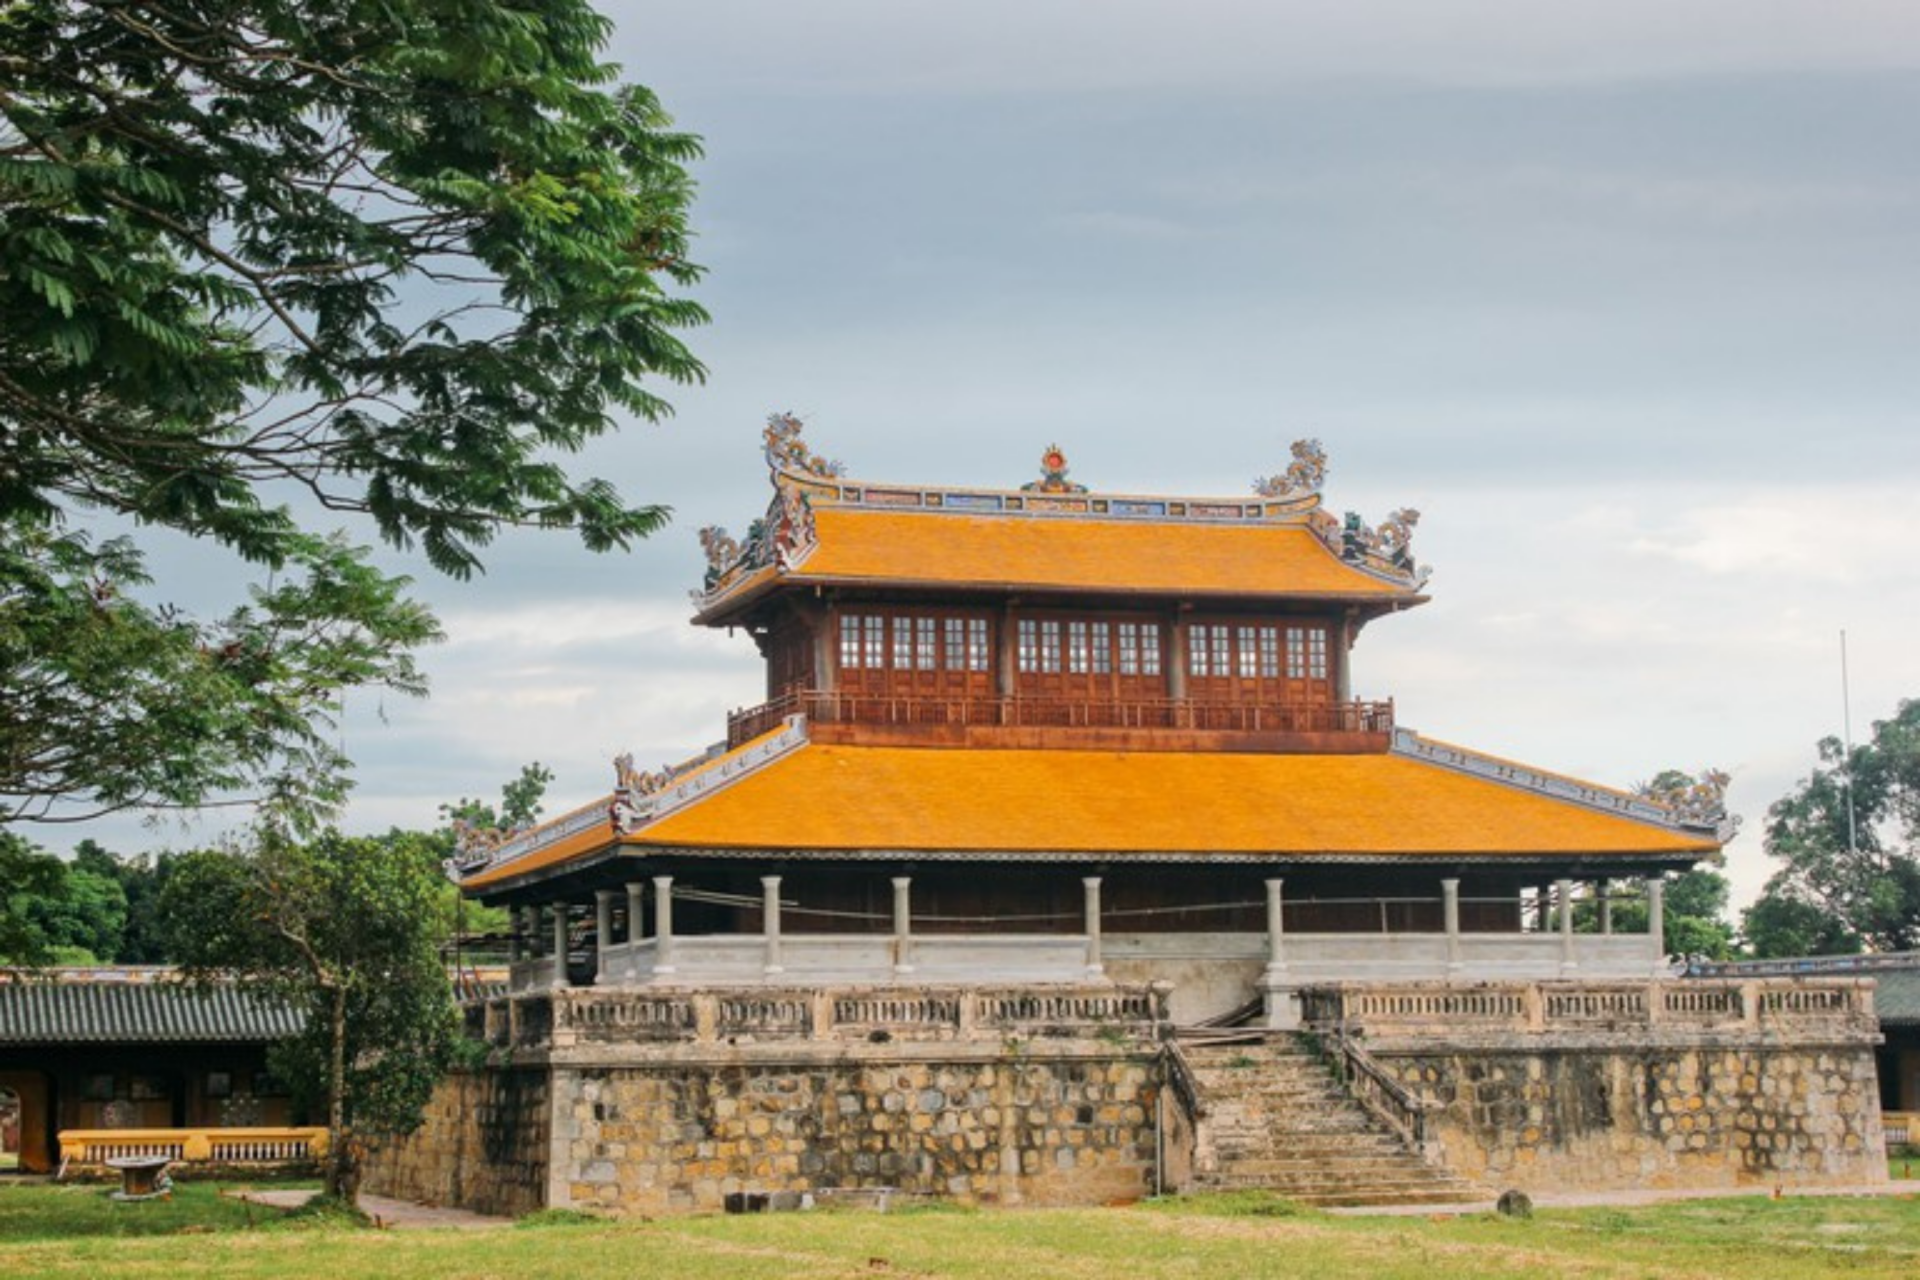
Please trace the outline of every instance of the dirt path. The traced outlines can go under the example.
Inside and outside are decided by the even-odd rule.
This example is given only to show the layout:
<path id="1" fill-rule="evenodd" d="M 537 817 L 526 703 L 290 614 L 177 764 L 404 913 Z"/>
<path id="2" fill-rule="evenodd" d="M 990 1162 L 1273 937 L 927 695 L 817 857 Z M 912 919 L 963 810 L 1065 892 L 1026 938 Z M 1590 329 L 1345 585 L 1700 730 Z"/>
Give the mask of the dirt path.
<path id="1" fill-rule="evenodd" d="M 512 1219 L 484 1215 L 460 1209 L 427 1206 L 364 1193 L 360 1198 L 360 1207 L 378 1226 L 395 1229 L 443 1228 L 478 1229 L 510 1225 Z M 282 1209 L 296 1208 L 318 1195 L 316 1190 L 252 1190 L 226 1193 L 234 1198 Z"/>

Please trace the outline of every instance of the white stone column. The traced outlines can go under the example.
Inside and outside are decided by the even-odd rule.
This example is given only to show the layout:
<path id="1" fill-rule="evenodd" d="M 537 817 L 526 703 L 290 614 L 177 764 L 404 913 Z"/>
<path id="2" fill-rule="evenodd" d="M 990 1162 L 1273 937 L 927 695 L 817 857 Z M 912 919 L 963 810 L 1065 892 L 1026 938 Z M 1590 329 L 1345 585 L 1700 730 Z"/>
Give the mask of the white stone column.
<path id="1" fill-rule="evenodd" d="M 1610 891 L 1611 881 L 1600 881 L 1597 888 L 1599 896 L 1601 932 L 1603 936 L 1610 936 L 1613 932 L 1613 900 Z"/>
<path id="2" fill-rule="evenodd" d="M 609 971 L 609 951 L 612 945 L 612 932 L 613 910 L 616 892 L 607 888 L 595 892 L 596 906 L 596 962 L 595 985 L 609 985 L 613 976 Z"/>
<path id="3" fill-rule="evenodd" d="M 775 975 L 784 972 L 782 960 L 782 933 L 781 904 L 779 894 L 782 878 L 778 876 L 763 876 L 763 932 L 765 947 L 763 970 L 764 974 Z"/>
<path id="4" fill-rule="evenodd" d="M 1447 947 L 1447 969 L 1450 974 L 1456 973 L 1462 968 L 1459 905 L 1459 878 L 1442 878 L 1441 883 L 1443 898 L 1443 923 Z"/>
<path id="5" fill-rule="evenodd" d="M 1577 968 L 1573 926 L 1573 894 L 1574 882 L 1570 879 L 1561 879 L 1556 882 L 1555 888 L 1559 903 L 1559 915 L 1558 922 L 1561 946 L 1561 970 L 1567 972 Z"/>
<path id="6" fill-rule="evenodd" d="M 640 941 L 644 933 L 644 881 L 633 881 L 626 884 L 627 912 L 627 927 L 625 940 L 629 945 Z"/>
<path id="7" fill-rule="evenodd" d="M 558 902 L 553 905 L 552 932 L 553 968 L 552 985 L 556 987 L 568 986 L 569 915 L 567 903 Z"/>
<path id="8" fill-rule="evenodd" d="M 1102 949 L 1101 893 L 1102 879 L 1097 876 L 1083 877 L 1085 930 L 1087 935 L 1086 958 L 1086 975 L 1090 978 L 1104 978 Z"/>
<path id="9" fill-rule="evenodd" d="M 655 876 L 653 880 L 655 895 L 655 930 L 656 946 L 654 972 L 656 976 L 673 974 L 677 971 L 673 961 L 672 876 Z"/>
<path id="10" fill-rule="evenodd" d="M 894 968 L 896 976 L 913 973 L 910 898 L 911 877 L 906 877 L 892 877 L 893 901 Z"/>
<path id="11" fill-rule="evenodd" d="M 1300 1011 L 1297 991 L 1289 986 L 1284 942 L 1283 895 L 1283 880 L 1279 878 L 1265 880 L 1268 942 L 1268 962 L 1262 977 L 1262 986 L 1265 998 L 1267 1023 L 1270 1028 L 1289 1029 L 1299 1026 Z"/>
<path id="12" fill-rule="evenodd" d="M 509 955 L 510 965 L 517 964 L 522 960 L 524 953 L 522 939 L 522 930 L 528 928 L 525 908 L 513 907 L 509 909 Z"/>
<path id="13" fill-rule="evenodd" d="M 1652 876 L 1644 880 L 1648 914 L 1649 958 L 1653 971 L 1657 975 L 1664 974 L 1666 966 L 1666 953 L 1664 937 L 1664 905 L 1665 883 L 1663 876 Z"/>

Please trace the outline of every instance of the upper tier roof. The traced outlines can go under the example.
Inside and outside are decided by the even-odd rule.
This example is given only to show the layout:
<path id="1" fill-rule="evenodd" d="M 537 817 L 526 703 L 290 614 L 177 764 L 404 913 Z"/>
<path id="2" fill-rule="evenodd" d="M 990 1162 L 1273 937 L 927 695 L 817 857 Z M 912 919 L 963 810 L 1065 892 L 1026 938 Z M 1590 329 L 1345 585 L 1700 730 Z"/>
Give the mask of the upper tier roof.
<path id="1" fill-rule="evenodd" d="M 775 496 L 766 516 L 740 541 L 715 526 L 700 533 L 711 564 L 704 590 L 695 594 L 699 622 L 722 625 L 738 621 L 754 602 L 783 587 L 841 586 L 1040 593 L 1324 601 L 1362 604 L 1377 612 L 1420 602 L 1425 573 L 1410 555 L 1410 531 L 1419 513 L 1403 510 L 1375 529 L 1349 514 L 1343 522 L 1322 508 L 1319 491 L 1326 463 L 1317 442 L 1299 442 L 1287 473 L 1256 483 L 1254 497 L 1224 499 L 1092 494 L 1066 480 L 1066 460 L 1056 447 L 1043 456 L 1041 480 L 1017 490 L 973 490 L 868 484 L 844 479 L 839 465 L 810 454 L 800 442 L 798 420 L 776 415 L 765 436 Z"/>
<path id="2" fill-rule="evenodd" d="M 1685 864 L 1716 851 L 1722 839 L 1712 822 L 1691 820 L 1648 800 L 1402 733 L 1390 753 L 1351 755 L 932 749 L 830 745 L 810 742 L 798 716 L 788 726 L 671 776 L 639 776 L 625 790 L 490 851 L 463 883 L 470 889 L 498 889 L 613 852 L 777 855 L 788 857 L 1299 859 L 1388 861 L 1423 857 L 1473 860 L 1648 859 Z"/>

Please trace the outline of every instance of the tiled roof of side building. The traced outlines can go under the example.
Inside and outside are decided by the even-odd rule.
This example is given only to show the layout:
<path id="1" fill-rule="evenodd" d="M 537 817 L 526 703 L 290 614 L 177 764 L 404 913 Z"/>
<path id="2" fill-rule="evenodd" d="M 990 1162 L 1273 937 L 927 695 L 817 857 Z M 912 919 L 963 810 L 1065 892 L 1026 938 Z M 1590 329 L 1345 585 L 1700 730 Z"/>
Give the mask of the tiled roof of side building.
<path id="1" fill-rule="evenodd" d="M 236 987 L 194 988 L 178 982 L 134 982 L 24 981 L 0 983 L 0 1045 L 268 1042 L 298 1034 L 304 1022 L 297 1011 Z"/>

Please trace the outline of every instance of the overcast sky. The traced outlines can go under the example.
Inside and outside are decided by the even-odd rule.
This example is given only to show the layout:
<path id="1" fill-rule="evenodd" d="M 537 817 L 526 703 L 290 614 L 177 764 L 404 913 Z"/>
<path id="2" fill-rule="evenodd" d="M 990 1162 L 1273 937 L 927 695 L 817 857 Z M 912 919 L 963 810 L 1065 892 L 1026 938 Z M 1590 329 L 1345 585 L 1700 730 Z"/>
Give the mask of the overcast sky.
<path id="1" fill-rule="evenodd" d="M 1748 829 L 1728 866 L 1743 898 L 1767 877 L 1757 827 L 1841 722 L 1839 630 L 1850 635 L 1856 737 L 1920 687 L 1920 515 L 1920 74 L 1920 9 L 1907 0 L 1299 3 L 705 2 L 618 6 L 614 57 L 707 143 L 695 220 L 714 325 L 691 339 L 713 375 L 707 388 L 672 392 L 679 417 L 596 447 L 590 468 L 676 510 L 676 525 L 631 556 L 591 556 L 562 534 L 503 541 L 483 582 L 455 585 L 413 566 L 451 637 L 430 655 L 431 701 L 356 699 L 344 741 L 362 768 L 350 825 L 428 824 L 442 799 L 488 793 L 536 757 L 557 770 L 549 812 L 604 792 L 621 749 L 650 764 L 684 757 L 722 734 L 726 709 L 758 700 L 760 668 L 749 641 L 686 626 L 702 524 L 746 525 L 767 501 L 757 435 L 767 411 L 799 411 L 813 443 L 867 479 L 1012 486 L 1032 478 L 1040 449 L 1056 440 L 1092 488 L 1241 494 L 1303 435 L 1322 438 L 1332 459 L 1327 502 L 1378 519 L 1402 504 L 1422 511 L 1415 552 L 1435 567 L 1431 605 L 1369 628 L 1356 654 L 1356 693 L 1395 697 L 1403 725 L 1611 785 L 1629 785 L 1667 767 L 1727 767 Z M 107 824 L 92 833 L 124 849 L 188 838 Z"/>

